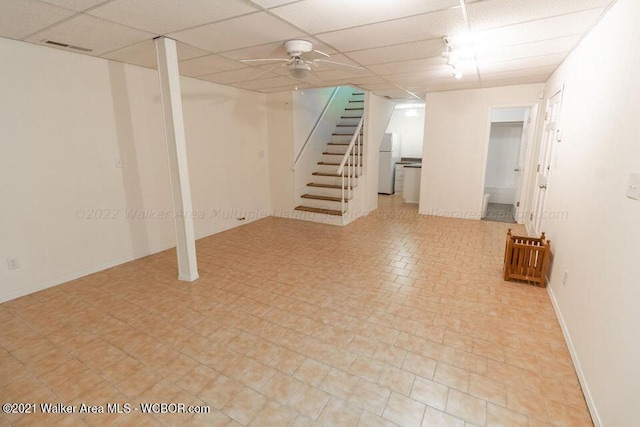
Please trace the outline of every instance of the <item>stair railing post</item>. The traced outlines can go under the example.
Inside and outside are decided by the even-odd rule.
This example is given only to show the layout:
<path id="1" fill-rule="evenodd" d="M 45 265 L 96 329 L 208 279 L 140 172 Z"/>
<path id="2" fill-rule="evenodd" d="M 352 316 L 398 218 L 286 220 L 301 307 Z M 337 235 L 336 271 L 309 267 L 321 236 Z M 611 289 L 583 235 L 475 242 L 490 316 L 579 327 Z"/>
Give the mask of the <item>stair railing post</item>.
<path id="1" fill-rule="evenodd" d="M 341 176 L 342 185 L 341 186 L 341 211 L 344 212 L 345 194 L 345 184 L 344 175 L 344 171 L 343 169 Z"/>

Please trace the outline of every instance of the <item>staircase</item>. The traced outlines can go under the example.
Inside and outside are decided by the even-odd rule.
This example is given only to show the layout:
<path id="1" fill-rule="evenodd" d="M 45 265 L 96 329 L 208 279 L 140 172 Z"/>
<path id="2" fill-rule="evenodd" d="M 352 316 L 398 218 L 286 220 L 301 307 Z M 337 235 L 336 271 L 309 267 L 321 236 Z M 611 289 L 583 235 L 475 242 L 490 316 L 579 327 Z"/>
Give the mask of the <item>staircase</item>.
<path id="1" fill-rule="evenodd" d="M 327 142 L 321 158 L 317 163 L 316 171 L 312 173 L 306 186 L 307 192 L 300 196 L 302 205 L 296 207 L 295 210 L 341 217 L 348 213 L 349 203 L 353 196 L 362 172 L 362 160 L 363 156 L 362 141 L 364 105 L 364 93 L 354 92 L 349 99 L 332 135 L 331 141 Z"/>

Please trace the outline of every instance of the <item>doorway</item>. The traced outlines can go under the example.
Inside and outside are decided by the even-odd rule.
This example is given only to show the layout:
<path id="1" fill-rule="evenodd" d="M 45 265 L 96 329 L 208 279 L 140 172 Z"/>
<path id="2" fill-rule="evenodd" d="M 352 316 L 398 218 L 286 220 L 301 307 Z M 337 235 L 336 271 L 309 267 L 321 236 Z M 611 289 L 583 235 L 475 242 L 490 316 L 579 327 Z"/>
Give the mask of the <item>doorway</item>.
<path id="1" fill-rule="evenodd" d="M 527 155 L 527 149 L 532 112 L 532 107 L 513 107 L 511 108 L 494 108 L 491 112 L 491 117 L 488 150 L 485 173 L 484 193 L 482 215 L 482 220 L 516 223 L 520 206 L 520 197 L 525 160 Z"/>

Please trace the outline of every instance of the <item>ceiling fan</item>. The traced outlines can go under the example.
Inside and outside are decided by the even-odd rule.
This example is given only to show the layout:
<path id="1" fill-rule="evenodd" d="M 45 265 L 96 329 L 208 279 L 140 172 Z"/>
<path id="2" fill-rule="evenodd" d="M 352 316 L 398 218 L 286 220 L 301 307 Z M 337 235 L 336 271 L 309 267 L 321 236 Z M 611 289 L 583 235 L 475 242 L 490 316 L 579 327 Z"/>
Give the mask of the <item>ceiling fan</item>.
<path id="1" fill-rule="evenodd" d="M 301 80 L 309 76 L 313 68 L 318 66 L 323 63 L 331 64 L 364 71 L 363 67 L 348 64 L 329 60 L 324 58 L 330 58 L 330 55 L 313 48 L 313 43 L 306 40 L 295 39 L 284 42 L 283 46 L 289 58 L 275 58 L 245 59 L 239 61 L 244 63 L 259 62 L 284 62 L 284 64 L 268 69 L 254 77 L 254 78 L 274 70 L 281 67 L 288 67 L 289 75 L 296 79 Z M 321 56 L 314 58 L 314 53 Z"/>

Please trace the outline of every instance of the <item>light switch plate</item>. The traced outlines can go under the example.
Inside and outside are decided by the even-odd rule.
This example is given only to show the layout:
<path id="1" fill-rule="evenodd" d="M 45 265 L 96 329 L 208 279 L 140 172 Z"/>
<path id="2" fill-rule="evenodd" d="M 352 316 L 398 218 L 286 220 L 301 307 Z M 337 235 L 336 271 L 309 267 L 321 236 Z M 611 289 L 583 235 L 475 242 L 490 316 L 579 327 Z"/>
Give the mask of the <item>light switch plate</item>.
<path id="1" fill-rule="evenodd" d="M 628 198 L 635 200 L 640 200 L 640 174 L 634 173 L 630 175 L 629 182 L 627 188 L 627 192 L 626 194 Z"/>

